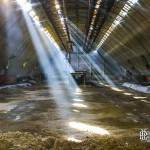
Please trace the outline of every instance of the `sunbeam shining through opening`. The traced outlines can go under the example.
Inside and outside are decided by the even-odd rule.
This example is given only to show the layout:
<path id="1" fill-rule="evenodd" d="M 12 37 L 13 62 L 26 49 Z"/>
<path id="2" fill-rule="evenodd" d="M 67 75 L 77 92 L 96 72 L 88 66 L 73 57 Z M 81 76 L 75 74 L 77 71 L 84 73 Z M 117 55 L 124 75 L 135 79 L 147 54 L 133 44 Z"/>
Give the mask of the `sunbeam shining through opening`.
<path id="1" fill-rule="evenodd" d="M 68 61 L 53 38 L 48 30 L 40 24 L 40 19 L 36 14 L 36 13 L 33 9 L 31 4 L 25 0 L 24 1 L 20 1 L 18 0 L 18 3 L 22 9 L 21 9 L 25 19 L 28 30 L 30 35 L 40 63 L 42 70 L 43 68 L 43 73 L 44 73 L 47 80 L 48 85 L 50 89 L 50 93 L 54 96 L 55 101 L 58 106 L 58 108 L 64 106 L 68 108 L 70 105 L 70 101 L 75 98 L 75 91 L 81 91 L 80 89 L 75 82 L 70 73 L 74 71 L 73 70 Z M 67 116 L 71 115 L 71 111 L 68 109 L 66 109 L 61 112 L 62 110 L 57 111 L 60 115 Z"/>

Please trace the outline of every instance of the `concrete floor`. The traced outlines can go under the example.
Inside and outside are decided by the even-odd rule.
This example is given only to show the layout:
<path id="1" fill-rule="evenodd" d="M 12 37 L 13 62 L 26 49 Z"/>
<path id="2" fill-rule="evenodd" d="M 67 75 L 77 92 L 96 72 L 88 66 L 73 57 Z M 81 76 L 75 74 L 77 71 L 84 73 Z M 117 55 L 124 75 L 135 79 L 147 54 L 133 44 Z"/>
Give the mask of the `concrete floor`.
<path id="1" fill-rule="evenodd" d="M 60 105 L 56 103 L 53 96 L 48 93 L 48 87 L 42 85 L 25 88 L 0 89 L 0 128 L 1 132 L 17 132 L 15 131 L 28 132 L 33 134 L 35 133 L 40 134 L 44 129 L 50 132 L 69 140 L 84 141 L 87 137 L 92 138 L 96 138 L 105 136 L 112 137 L 117 137 L 121 138 L 126 137 L 133 137 L 137 139 L 142 145 L 142 141 L 139 140 L 139 133 L 140 129 L 146 128 L 150 129 L 150 95 L 137 93 L 133 91 L 125 89 L 122 91 L 116 91 L 116 89 L 112 89 L 109 87 L 98 87 L 87 85 L 89 86 L 81 86 L 82 91 L 76 93 L 77 98 L 73 101 L 69 101 L 69 105 L 64 105 L 60 101 Z"/>

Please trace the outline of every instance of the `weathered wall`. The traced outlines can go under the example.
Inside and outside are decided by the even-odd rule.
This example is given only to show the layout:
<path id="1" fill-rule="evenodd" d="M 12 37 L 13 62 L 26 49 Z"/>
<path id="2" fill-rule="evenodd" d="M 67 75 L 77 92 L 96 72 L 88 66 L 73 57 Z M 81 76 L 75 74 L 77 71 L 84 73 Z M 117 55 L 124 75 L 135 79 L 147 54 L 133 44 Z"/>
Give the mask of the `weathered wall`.
<path id="1" fill-rule="evenodd" d="M 0 71 L 1 75 L 4 75 L 8 77 L 6 78 L 13 78 L 14 81 L 16 77 L 25 76 L 32 76 L 35 71 L 36 71 L 37 63 L 37 59 L 36 54 L 32 45 L 32 43 L 26 27 L 24 19 L 21 13 L 21 11 L 17 11 L 16 6 L 14 6 L 8 3 L 9 4 L 5 4 L 1 2 L 0 7 L 0 40 Z"/>
<path id="2" fill-rule="evenodd" d="M 150 74 L 150 41 L 149 43 L 150 35 L 150 1 L 148 0 L 139 0 L 137 4 L 128 12 L 128 14 L 112 33 L 110 35 L 103 45 L 102 47 L 104 51 L 115 59 L 119 64 L 123 65 L 126 69 L 130 71 L 134 74 Z M 107 21 L 110 22 L 109 18 Z M 110 14 L 113 15 L 115 14 Z"/>

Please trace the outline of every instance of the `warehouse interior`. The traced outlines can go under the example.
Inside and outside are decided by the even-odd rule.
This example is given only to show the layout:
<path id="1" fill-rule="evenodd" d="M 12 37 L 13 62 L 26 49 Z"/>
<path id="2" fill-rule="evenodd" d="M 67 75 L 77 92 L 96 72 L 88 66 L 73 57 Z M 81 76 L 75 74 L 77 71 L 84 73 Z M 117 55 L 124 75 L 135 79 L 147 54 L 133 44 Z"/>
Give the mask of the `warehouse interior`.
<path id="1" fill-rule="evenodd" d="M 0 150 L 62 150 L 146 150 L 150 149 L 150 40 L 150 0 L 0 0 Z"/>

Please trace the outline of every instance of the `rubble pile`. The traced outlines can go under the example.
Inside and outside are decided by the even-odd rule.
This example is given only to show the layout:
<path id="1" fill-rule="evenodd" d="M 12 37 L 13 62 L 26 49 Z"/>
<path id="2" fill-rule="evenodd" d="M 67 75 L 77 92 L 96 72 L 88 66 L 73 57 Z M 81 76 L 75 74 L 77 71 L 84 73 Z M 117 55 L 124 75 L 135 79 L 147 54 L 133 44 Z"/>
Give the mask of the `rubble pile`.
<path id="1" fill-rule="evenodd" d="M 88 138 L 84 140 L 84 141 L 80 143 L 76 143 L 71 141 L 68 141 L 55 135 L 49 135 L 49 137 L 46 133 L 45 136 L 42 134 L 41 135 L 33 134 L 25 132 L 9 132 L 5 133 L 0 133 L 0 150 L 148 150 L 150 147 L 150 143 L 141 143 L 143 142 L 136 140 L 138 139 L 131 139 L 130 137 L 121 139 L 119 138 L 115 139 L 115 138 L 106 137 L 100 138 Z"/>

